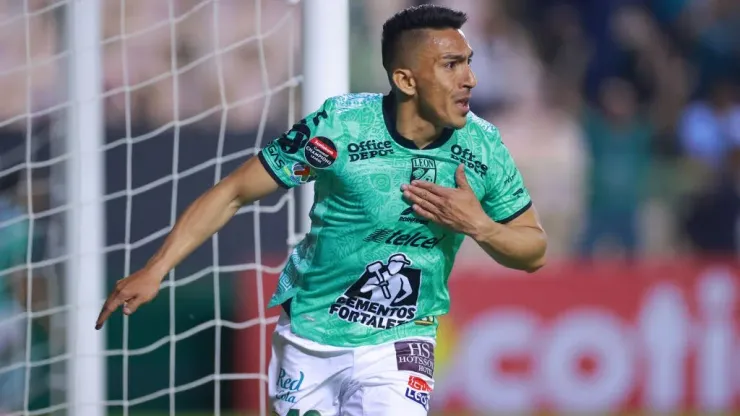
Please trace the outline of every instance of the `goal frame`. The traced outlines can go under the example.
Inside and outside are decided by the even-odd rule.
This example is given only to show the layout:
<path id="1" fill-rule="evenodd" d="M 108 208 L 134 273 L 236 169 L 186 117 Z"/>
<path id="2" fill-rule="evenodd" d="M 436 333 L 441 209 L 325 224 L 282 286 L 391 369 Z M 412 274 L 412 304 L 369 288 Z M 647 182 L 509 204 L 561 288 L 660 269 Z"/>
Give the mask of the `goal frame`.
<path id="1" fill-rule="evenodd" d="M 301 0 L 303 8 L 302 25 L 302 51 L 311 51 L 311 53 L 303 53 L 302 59 L 303 75 L 301 111 L 304 116 L 320 107 L 327 98 L 348 93 L 350 88 L 349 51 L 350 25 L 349 0 L 333 0 L 330 8 L 326 6 L 326 0 Z M 310 220 L 309 215 L 314 199 L 314 187 L 312 182 L 300 187 L 299 220 L 300 234 L 305 235 L 310 229 Z M 315 21 L 319 24 L 307 24 Z"/>
<path id="2" fill-rule="evenodd" d="M 105 252 L 104 121 L 102 75 L 102 41 L 101 0 L 69 0 L 65 21 L 65 31 L 69 55 L 67 69 L 68 93 L 70 105 L 65 117 L 66 131 L 65 141 L 68 157 L 66 173 L 68 210 L 65 220 L 66 242 L 68 257 L 65 267 L 66 285 L 66 296 L 69 303 L 69 323 L 66 334 L 68 353 L 67 380 L 67 404 L 71 414 L 78 416 L 105 416 L 107 409 L 107 401 L 105 329 L 94 331 L 94 324 L 102 301 L 106 296 Z M 349 93 L 349 47 L 350 23 L 349 0 L 332 0 L 332 7 L 326 7 L 325 0 L 301 0 L 302 52 L 302 87 L 301 112 L 303 116 L 317 109 L 328 97 Z M 300 234 L 305 235 L 310 228 L 309 212 L 313 204 L 314 192 L 312 184 L 306 184 L 299 189 L 298 220 Z"/>
<path id="3" fill-rule="evenodd" d="M 65 296 L 68 306 L 68 321 L 66 339 L 68 359 L 66 371 L 67 383 L 66 403 L 70 414 L 82 416 L 102 416 L 106 414 L 106 377 L 105 332 L 93 329 L 101 303 L 105 297 L 106 281 L 105 267 L 104 156 L 102 149 L 104 144 L 103 103 L 101 0 L 69 0 L 64 15 L 64 35 L 68 54 L 66 73 L 69 104 L 65 117 L 65 147 L 68 158 L 66 163 L 67 207 L 65 222 L 65 244 L 68 257 L 65 267 Z"/>

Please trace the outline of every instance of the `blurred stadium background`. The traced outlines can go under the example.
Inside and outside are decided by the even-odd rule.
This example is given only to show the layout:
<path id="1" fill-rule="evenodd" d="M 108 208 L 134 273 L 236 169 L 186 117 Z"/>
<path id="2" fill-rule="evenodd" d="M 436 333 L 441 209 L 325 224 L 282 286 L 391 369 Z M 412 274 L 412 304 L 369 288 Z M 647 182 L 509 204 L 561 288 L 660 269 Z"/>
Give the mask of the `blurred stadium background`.
<path id="1" fill-rule="evenodd" d="M 550 238 L 549 266 L 532 276 L 497 268 L 474 244 L 465 243 L 450 281 L 453 312 L 442 320 L 436 363 L 437 384 L 432 400 L 432 414 L 501 414 L 547 412 L 554 414 L 740 412 L 740 268 L 737 263 L 740 233 L 740 1 L 733 0 L 439 0 L 469 13 L 470 20 L 464 29 L 475 51 L 473 66 L 479 79 L 472 110 L 499 126 L 526 179 Z M 107 290 L 128 271 L 141 267 L 162 241 L 161 230 L 201 192 L 248 157 L 244 150 L 266 143 L 311 109 L 294 109 L 302 88 L 291 83 L 301 68 L 301 25 L 322 25 L 321 21 L 302 21 L 299 7 L 280 0 L 219 0 L 215 19 L 213 0 L 103 0 L 102 5 L 102 83 L 104 91 L 104 160 L 106 269 L 102 276 L 83 276 L 81 282 L 103 278 Z M 67 109 L 64 0 L 1 0 L 0 5 L 0 365 L 0 415 L 68 414 L 66 360 L 68 318 L 64 251 L 65 213 L 78 207 L 64 205 L 64 113 Z M 270 325 L 217 325 L 275 315 L 276 311 L 260 312 L 276 281 L 275 273 L 218 266 L 257 263 L 277 268 L 286 257 L 294 204 L 278 194 L 260 205 L 278 207 L 272 212 L 241 214 L 221 233 L 215 250 L 207 243 L 174 273 L 178 283 L 125 323 L 118 314 L 108 325 L 104 341 L 111 352 L 106 361 L 105 391 L 109 414 L 152 415 L 179 414 L 253 414 L 260 409 L 260 380 L 211 377 L 215 374 L 258 374 L 265 369 L 260 350 L 269 342 Z M 383 20 L 403 7 L 424 2 L 405 0 L 350 0 L 350 91 L 386 92 L 389 88 L 380 63 L 380 33 Z M 214 57 L 214 45 L 221 45 L 220 64 Z"/>

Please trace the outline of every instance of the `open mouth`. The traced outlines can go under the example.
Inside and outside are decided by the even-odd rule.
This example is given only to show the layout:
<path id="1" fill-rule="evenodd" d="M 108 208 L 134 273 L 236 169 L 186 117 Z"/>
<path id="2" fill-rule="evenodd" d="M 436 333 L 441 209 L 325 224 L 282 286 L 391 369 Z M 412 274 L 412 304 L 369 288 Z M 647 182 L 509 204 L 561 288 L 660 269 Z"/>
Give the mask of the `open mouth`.
<path id="1" fill-rule="evenodd" d="M 464 112 L 468 112 L 470 108 L 469 107 L 469 98 L 466 98 L 462 99 L 456 100 L 456 106 Z"/>

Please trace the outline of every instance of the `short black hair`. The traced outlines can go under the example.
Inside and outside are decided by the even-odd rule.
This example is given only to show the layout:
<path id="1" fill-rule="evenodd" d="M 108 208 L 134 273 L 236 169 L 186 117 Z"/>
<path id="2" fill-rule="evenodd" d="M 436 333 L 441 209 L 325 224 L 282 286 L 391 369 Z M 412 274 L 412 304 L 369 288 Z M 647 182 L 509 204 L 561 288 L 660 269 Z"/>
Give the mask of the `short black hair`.
<path id="1" fill-rule="evenodd" d="M 383 67 L 390 73 L 391 67 L 398 53 L 399 42 L 404 32 L 422 29 L 459 29 L 467 22 L 467 15 L 463 12 L 441 6 L 428 4 L 410 7 L 397 13 L 388 19 L 383 25 L 381 45 Z"/>

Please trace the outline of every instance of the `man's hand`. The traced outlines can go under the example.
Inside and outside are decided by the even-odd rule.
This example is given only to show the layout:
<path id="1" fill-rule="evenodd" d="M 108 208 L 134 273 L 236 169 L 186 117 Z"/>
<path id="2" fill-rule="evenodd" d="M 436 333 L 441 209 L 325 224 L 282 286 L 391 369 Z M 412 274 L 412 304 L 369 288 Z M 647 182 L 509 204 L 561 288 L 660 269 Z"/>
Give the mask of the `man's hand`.
<path id="1" fill-rule="evenodd" d="M 139 306 L 152 300 L 158 293 L 160 286 L 162 276 L 146 268 L 118 281 L 115 288 L 106 301 L 100 313 L 96 323 L 96 329 L 100 329 L 113 312 L 117 310 L 119 306 L 123 305 L 123 310 L 124 314 L 129 315 L 133 314 Z"/>
<path id="2" fill-rule="evenodd" d="M 468 235 L 474 234 L 482 224 L 489 220 L 467 180 L 464 170 L 464 165 L 460 164 L 454 173 L 458 188 L 450 188 L 442 187 L 433 183 L 424 181 L 414 181 L 409 185 L 402 185 L 404 196 L 413 203 L 412 209 L 420 215 L 428 219 L 458 232 Z"/>
<path id="3" fill-rule="evenodd" d="M 486 214 L 468 182 L 461 164 L 455 172 L 457 188 L 445 188 L 432 183 L 421 181 L 412 181 L 411 185 L 403 185 L 404 196 L 413 203 L 413 209 L 420 215 L 430 220 L 471 237 L 490 256 L 499 263 L 510 268 L 533 272 L 544 266 L 547 243 L 547 237 L 539 222 L 534 206 L 506 224 L 500 224 L 494 221 Z"/>

